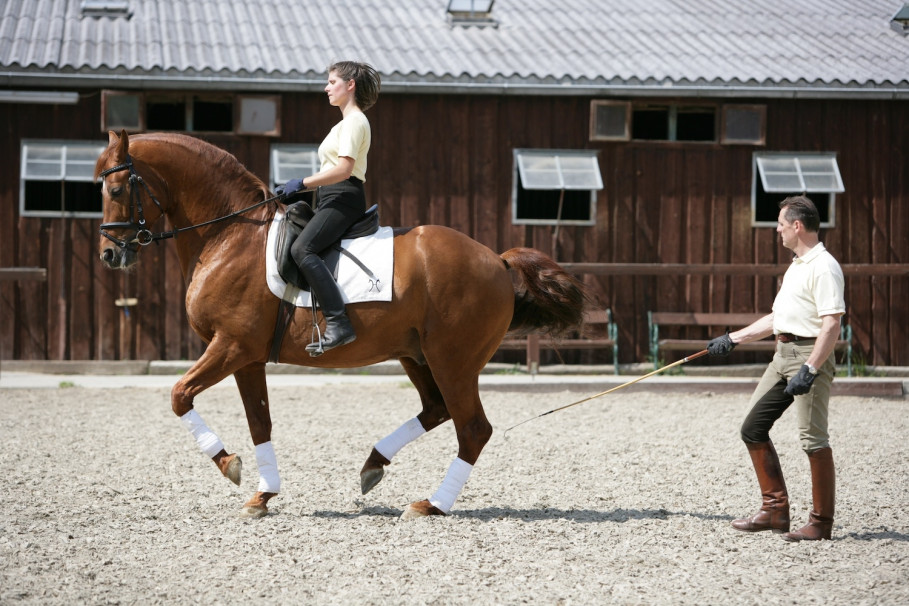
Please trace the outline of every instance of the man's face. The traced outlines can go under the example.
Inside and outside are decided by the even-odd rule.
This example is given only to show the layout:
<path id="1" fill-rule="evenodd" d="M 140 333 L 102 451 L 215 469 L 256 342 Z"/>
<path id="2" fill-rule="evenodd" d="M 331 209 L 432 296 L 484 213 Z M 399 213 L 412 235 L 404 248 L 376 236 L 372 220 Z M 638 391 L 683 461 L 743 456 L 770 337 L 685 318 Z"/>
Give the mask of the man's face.
<path id="1" fill-rule="evenodd" d="M 788 249 L 794 250 L 798 240 L 797 229 L 796 227 L 797 221 L 789 222 L 786 217 L 786 209 L 781 209 L 778 219 L 777 231 L 780 235 L 783 246 Z"/>

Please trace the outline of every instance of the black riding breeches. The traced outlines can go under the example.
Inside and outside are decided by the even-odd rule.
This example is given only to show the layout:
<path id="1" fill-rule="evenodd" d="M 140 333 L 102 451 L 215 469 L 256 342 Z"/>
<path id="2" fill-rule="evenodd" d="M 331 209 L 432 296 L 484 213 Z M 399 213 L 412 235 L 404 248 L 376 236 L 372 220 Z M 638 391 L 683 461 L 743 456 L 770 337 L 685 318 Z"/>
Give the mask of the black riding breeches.
<path id="1" fill-rule="evenodd" d="M 352 176 L 350 179 L 337 184 L 319 187 L 315 214 L 291 246 L 291 255 L 299 267 L 304 259 L 310 254 L 319 254 L 337 242 L 350 227 L 364 215 L 366 208 L 365 194 L 362 182 Z"/>
<path id="2" fill-rule="evenodd" d="M 746 417 L 741 428 L 741 437 L 744 442 L 753 443 L 766 442 L 770 440 L 769 433 L 774 424 L 794 401 L 794 397 L 784 392 L 788 382 L 785 378 L 780 378 L 780 380 L 771 386 L 755 403 Z"/>

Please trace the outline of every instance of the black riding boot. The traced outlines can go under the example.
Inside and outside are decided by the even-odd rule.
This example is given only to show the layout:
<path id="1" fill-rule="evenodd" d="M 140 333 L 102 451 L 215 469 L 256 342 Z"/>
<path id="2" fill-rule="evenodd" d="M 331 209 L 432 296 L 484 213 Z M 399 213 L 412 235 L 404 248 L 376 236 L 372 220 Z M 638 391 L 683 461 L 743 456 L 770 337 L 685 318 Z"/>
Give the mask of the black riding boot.
<path id="1" fill-rule="evenodd" d="M 333 348 L 353 342 L 357 337 L 346 313 L 346 308 L 338 285 L 322 259 L 317 255 L 311 254 L 305 257 L 299 268 L 306 280 L 321 309 L 326 321 L 326 326 L 320 342 L 307 345 L 306 349 L 312 357 L 316 357 Z"/>

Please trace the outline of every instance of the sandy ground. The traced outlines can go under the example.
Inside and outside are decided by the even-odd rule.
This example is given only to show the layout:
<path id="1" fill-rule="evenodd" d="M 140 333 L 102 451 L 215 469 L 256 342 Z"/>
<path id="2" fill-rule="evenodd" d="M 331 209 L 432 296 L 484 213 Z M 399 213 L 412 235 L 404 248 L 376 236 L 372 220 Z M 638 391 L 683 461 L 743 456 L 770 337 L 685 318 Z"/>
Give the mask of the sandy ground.
<path id="1" fill-rule="evenodd" d="M 756 480 L 737 432 L 749 399 L 743 394 L 621 392 L 530 422 L 503 435 L 505 427 L 579 398 L 579 392 L 482 389 L 487 415 L 497 429 L 449 517 L 399 521 L 404 506 L 434 493 L 457 449 L 450 423 L 414 442 L 396 457 L 381 485 L 361 497 L 358 473 L 373 444 L 419 410 L 416 391 L 404 380 L 394 383 L 271 387 L 275 443 L 285 487 L 263 520 L 240 520 L 237 512 L 256 487 L 254 456 L 238 394 L 232 386 L 217 386 L 197 398 L 197 409 L 228 446 L 246 460 L 244 483 L 239 489 L 219 475 L 169 409 L 169 389 L 163 387 L 7 389 L 0 392 L 0 459 L 3 471 L 0 528 L 0 604 L 235 604 L 256 601 L 322 604 L 909 604 L 909 400 L 839 397 L 832 404 L 832 443 L 838 468 L 837 514 L 833 542 L 790 544 L 769 533 L 745 534 L 730 529 L 730 520 L 754 512 L 759 502 Z M 796 441 L 793 413 L 786 413 L 773 432 L 789 487 L 794 528 L 804 524 L 811 504 L 808 464 Z"/>

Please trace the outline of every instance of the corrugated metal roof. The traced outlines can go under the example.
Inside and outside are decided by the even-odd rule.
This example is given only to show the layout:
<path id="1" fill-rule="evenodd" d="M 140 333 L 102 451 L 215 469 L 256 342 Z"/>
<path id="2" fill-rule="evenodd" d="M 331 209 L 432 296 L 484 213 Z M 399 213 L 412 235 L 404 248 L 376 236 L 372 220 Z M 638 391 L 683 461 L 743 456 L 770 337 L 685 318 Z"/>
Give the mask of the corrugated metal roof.
<path id="1" fill-rule="evenodd" d="M 336 59 L 368 60 L 382 73 L 384 92 L 407 89 L 477 92 L 566 93 L 771 95 L 790 94 L 865 94 L 905 96 L 909 91 L 909 38 L 891 29 L 890 20 L 903 4 L 893 0 L 767 0 L 751 3 L 722 0 L 642 0 L 633 7 L 625 0 L 496 0 L 492 13 L 498 27 L 450 26 L 446 13 L 447 0 L 335 0 L 324 2 L 292 0 L 129 0 L 130 18 L 82 16 L 79 0 L 1 0 L 0 5 L 0 82 L 8 86 L 111 85 L 168 88 L 195 87 L 288 90 L 321 90 L 326 65 Z"/>

